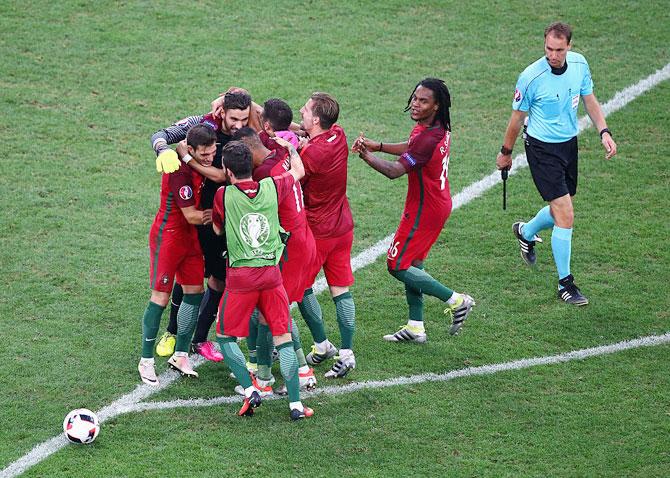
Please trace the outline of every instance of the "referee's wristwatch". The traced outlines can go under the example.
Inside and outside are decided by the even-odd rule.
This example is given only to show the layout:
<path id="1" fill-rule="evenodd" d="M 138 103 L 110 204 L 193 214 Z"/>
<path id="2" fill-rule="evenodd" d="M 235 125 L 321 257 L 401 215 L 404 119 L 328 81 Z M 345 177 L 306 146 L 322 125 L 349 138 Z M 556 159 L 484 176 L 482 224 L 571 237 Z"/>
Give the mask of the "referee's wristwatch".
<path id="1" fill-rule="evenodd" d="M 611 131 L 607 128 L 603 128 L 599 133 L 599 134 L 602 140 L 603 135 L 606 133 L 610 134 L 611 138 L 612 136 L 612 135 Z"/>
<path id="2" fill-rule="evenodd" d="M 502 145 L 500 151 L 501 154 L 506 155 L 511 155 L 513 151 L 513 150 Z"/>

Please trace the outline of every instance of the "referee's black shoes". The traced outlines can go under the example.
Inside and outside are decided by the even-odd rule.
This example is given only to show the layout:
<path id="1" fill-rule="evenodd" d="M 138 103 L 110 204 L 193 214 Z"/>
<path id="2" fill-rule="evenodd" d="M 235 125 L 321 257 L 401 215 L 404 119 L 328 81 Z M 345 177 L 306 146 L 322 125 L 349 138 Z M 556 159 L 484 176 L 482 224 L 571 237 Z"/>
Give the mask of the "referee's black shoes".
<path id="1" fill-rule="evenodd" d="M 521 232 L 521 228 L 525 223 L 521 222 L 517 222 L 513 224 L 513 232 L 518 241 L 520 249 L 520 253 L 521 257 L 527 265 L 532 266 L 536 263 L 536 255 L 534 249 L 536 242 L 542 242 L 542 240 L 536 235 L 533 241 L 526 241 Z"/>
<path id="2" fill-rule="evenodd" d="M 578 306 L 583 306 L 589 303 L 588 299 L 583 295 L 579 289 L 574 283 L 574 278 L 572 273 L 564 278 L 559 280 L 559 284 L 558 297 L 566 303 Z"/>

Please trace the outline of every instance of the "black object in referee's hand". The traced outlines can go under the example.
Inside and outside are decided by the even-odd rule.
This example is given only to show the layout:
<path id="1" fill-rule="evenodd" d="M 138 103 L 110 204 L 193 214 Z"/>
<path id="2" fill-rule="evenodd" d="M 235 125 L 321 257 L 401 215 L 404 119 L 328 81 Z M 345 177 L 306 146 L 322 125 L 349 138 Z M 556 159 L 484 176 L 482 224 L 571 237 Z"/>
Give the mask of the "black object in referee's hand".
<path id="1" fill-rule="evenodd" d="M 506 198 L 507 194 L 506 187 L 506 183 L 508 176 L 509 168 L 508 168 L 501 170 L 501 178 L 503 182 L 503 210 L 506 210 Z"/>

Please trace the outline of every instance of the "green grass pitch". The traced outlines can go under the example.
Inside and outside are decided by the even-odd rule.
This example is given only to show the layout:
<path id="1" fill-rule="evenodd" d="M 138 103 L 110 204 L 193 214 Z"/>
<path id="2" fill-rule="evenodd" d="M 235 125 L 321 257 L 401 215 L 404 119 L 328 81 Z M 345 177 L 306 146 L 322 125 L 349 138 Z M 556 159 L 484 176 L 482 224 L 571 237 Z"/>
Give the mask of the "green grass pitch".
<path id="1" fill-rule="evenodd" d="M 537 2 L 389 2 L 125 2 L 47 1 L 4 2 L 0 7 L 0 139 L 3 152 L 0 179 L 0 338 L 0 470 L 59 433 L 64 415 L 75 407 L 98 410 L 136 388 L 141 316 L 148 298 L 148 230 L 158 205 L 159 180 L 149 142 L 150 133 L 185 116 L 207 112 L 210 100 L 233 84 L 246 87 L 256 100 L 282 96 L 297 112 L 312 91 L 333 93 L 341 105 L 340 121 L 351 141 L 360 131 L 388 142 L 405 140 L 413 124 L 402 111 L 415 84 L 426 75 L 444 78 L 452 93 L 453 144 L 449 174 L 453 193 L 491 173 L 509 115 L 515 80 L 524 67 L 542 55 L 542 31 L 549 22 L 560 19 L 574 25 L 573 48 L 588 58 L 601 103 L 670 62 L 670 10 L 667 2 L 598 1 Z M 128 413 L 105 422 L 93 446 L 68 446 L 28 469 L 24 476 L 409 476 L 666 476 L 670 465 L 670 346 L 662 345 L 578 361 L 490 375 L 307 399 L 317 415 L 301 423 L 289 423 L 285 401 L 267 402 L 251 421 L 238 418 L 235 405 Z M 477 307 L 459 337 L 449 337 L 440 302 L 426 298 L 427 345 L 401 346 L 380 340 L 406 321 L 404 291 L 386 272 L 383 258 L 357 272 L 352 292 L 357 306 L 356 369 L 343 383 L 450 370 L 555 354 L 670 331 L 669 183 L 670 84 L 667 80 L 607 118 L 621 152 L 608 163 L 593 128 L 580 135 L 580 184 L 576 204 L 572 270 L 591 304 L 578 310 L 557 302 L 549 238 L 538 249 L 538 266 L 532 271 L 522 265 L 511 229 L 512 222 L 529 218 L 542 204 L 526 168 L 508 181 L 508 211 L 502 211 L 500 185 L 454 212 L 425 265 L 438 280 L 476 297 Z M 389 181 L 350 155 L 349 196 L 356 222 L 354 252 L 359 253 L 395 230 L 405 193 L 406 179 Z M 205 364 L 198 382 L 179 382 L 149 399 L 164 401 L 232 395 L 234 383 L 223 365 Z M 319 296 L 330 333 L 338 340 L 332 301 L 324 294 Z M 165 369 L 165 359 L 156 360 L 159 373 Z M 309 334 L 300 322 L 306 348 Z"/>

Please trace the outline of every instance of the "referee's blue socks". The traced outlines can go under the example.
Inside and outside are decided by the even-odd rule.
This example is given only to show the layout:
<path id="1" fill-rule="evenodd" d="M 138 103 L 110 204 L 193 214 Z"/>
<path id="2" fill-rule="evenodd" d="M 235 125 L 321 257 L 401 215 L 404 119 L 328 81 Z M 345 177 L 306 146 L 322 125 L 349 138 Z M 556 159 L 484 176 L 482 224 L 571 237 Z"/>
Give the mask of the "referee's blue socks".
<path id="1" fill-rule="evenodd" d="M 559 280 L 570 275 L 571 242 L 573 228 L 563 228 L 556 226 L 554 226 L 551 239 L 552 250 L 557 268 Z"/>
<path id="2" fill-rule="evenodd" d="M 549 204 L 543 208 L 539 210 L 535 217 L 525 224 L 523 226 L 521 232 L 524 239 L 530 242 L 539 231 L 550 228 L 554 226 L 554 220 L 551 214 Z"/>

